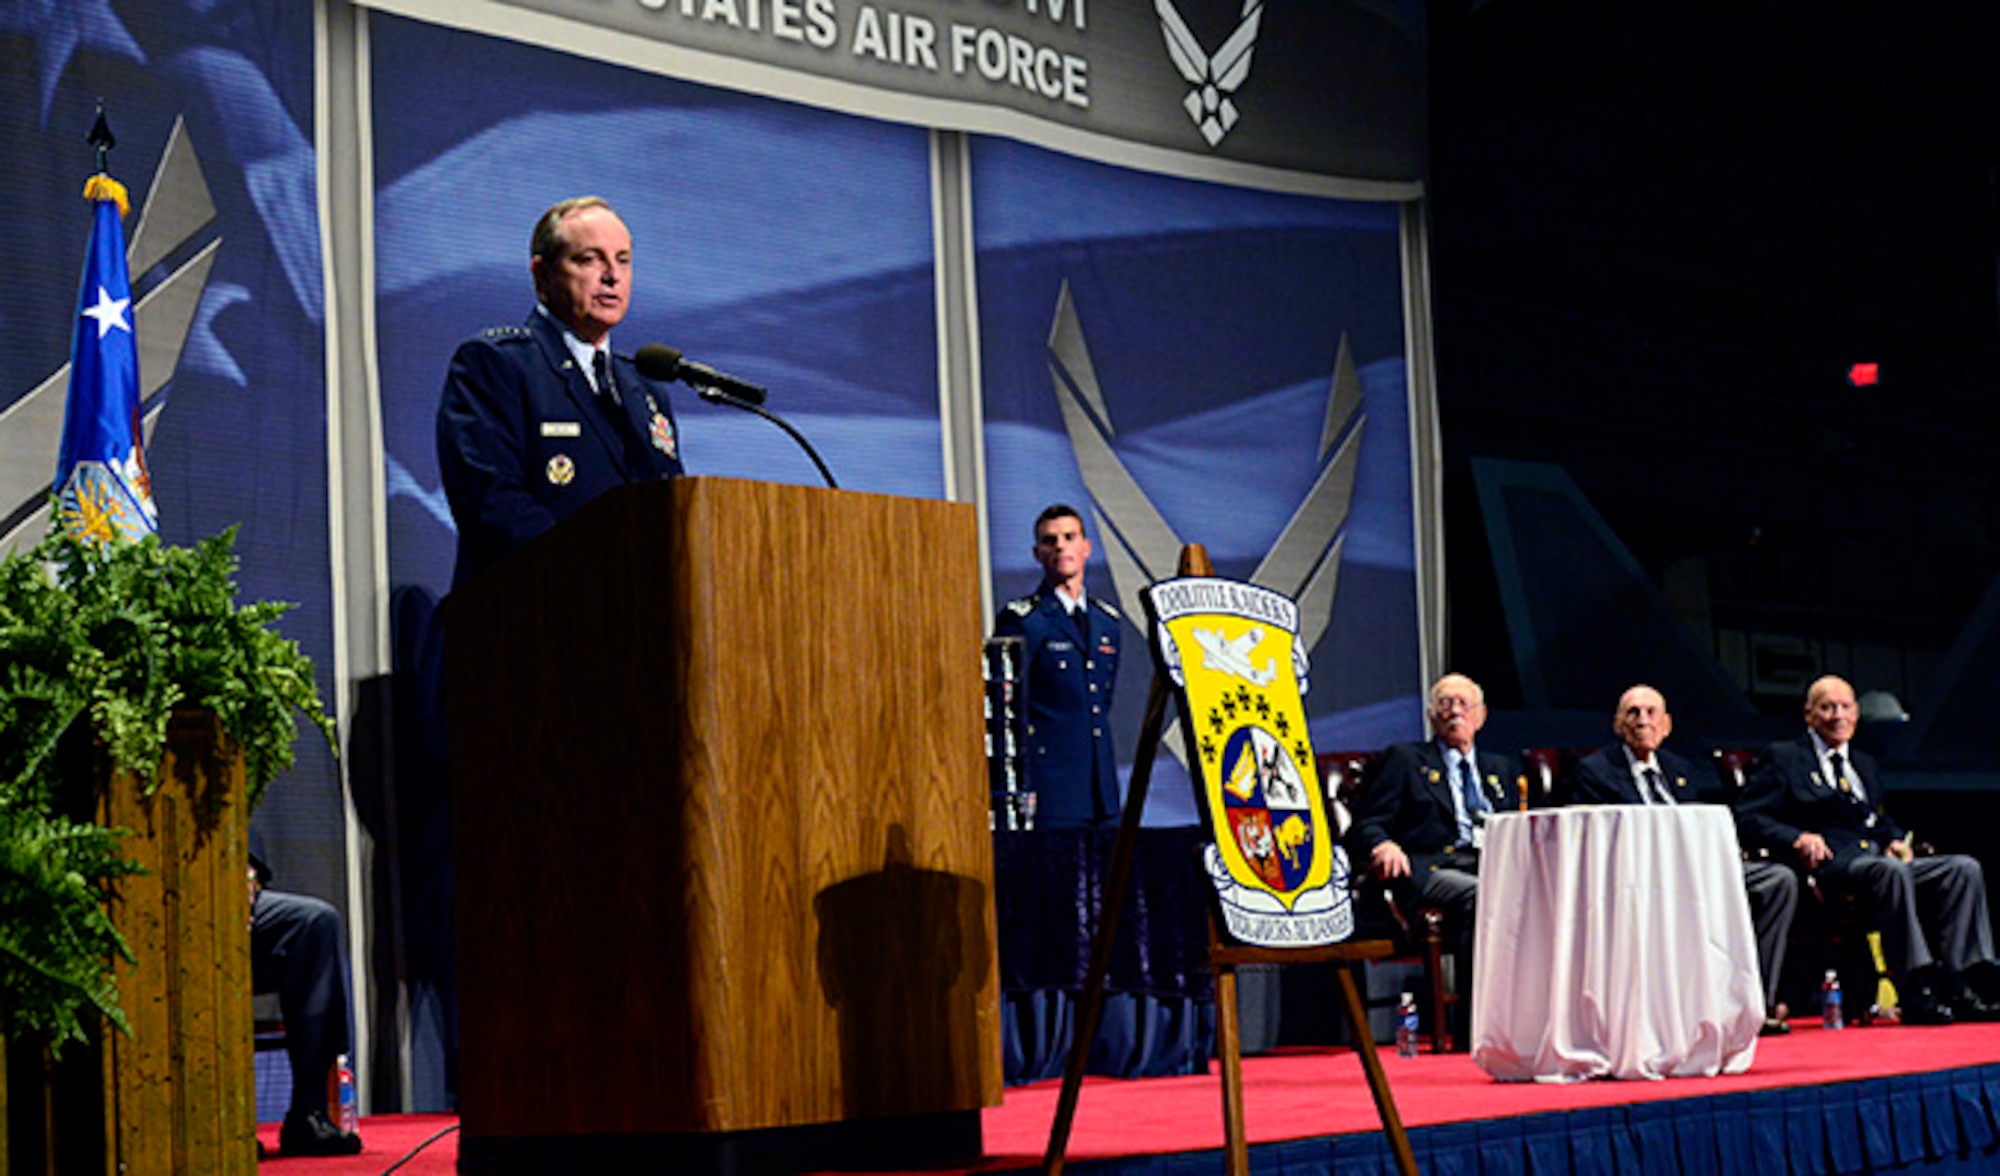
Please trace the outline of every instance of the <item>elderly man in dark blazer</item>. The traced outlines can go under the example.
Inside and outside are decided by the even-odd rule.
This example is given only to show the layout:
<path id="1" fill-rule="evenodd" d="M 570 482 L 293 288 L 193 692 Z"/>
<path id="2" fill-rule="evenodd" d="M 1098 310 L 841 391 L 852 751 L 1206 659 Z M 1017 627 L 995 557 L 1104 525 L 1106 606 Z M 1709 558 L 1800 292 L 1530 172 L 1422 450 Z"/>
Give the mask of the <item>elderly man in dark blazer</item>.
<path id="1" fill-rule="evenodd" d="M 611 350 L 610 333 L 630 308 L 633 243 L 621 219 L 598 197 L 581 197 L 561 202 L 544 212 L 532 234 L 530 266 L 538 303 L 523 325 L 491 328 L 461 345 L 452 358 L 436 421 L 441 480 L 459 533 L 454 588 L 613 487 L 682 474 L 678 435 L 665 386 L 642 377 L 631 357 Z"/>
<path id="2" fill-rule="evenodd" d="M 1440 678 L 1431 690 L 1428 714 L 1433 740 L 1393 745 L 1385 754 L 1380 769 L 1358 799 L 1347 839 L 1350 855 L 1388 888 L 1390 897 L 1405 914 L 1433 904 L 1445 911 L 1461 982 L 1469 980 L 1479 855 L 1487 815 L 1519 806 L 1518 768 L 1507 757 L 1478 751 L 1473 740 L 1487 718 L 1482 688 L 1465 675 L 1453 673 Z"/>
<path id="3" fill-rule="evenodd" d="M 1738 805 L 1738 826 L 1746 842 L 1790 853 L 1823 888 L 1857 895 L 1872 906 L 1878 921 L 1884 957 L 1898 983 L 1902 1020 L 1909 1024 L 1947 1024 L 1955 1019 L 2000 1020 L 2000 1012 L 1973 984 L 1991 985 L 1994 953 L 1982 869 L 1975 859 L 1957 854 L 1915 858 L 1906 833 L 1883 808 L 1884 777 L 1873 759 L 1849 746 L 1860 712 L 1850 683 L 1828 675 L 1810 685 L 1805 706 L 1806 736 L 1771 746 L 1767 759 L 1748 781 Z"/>
<path id="4" fill-rule="evenodd" d="M 1673 805 L 1697 802 L 1689 761 L 1662 747 L 1672 730 L 1672 719 L 1662 693 L 1644 684 L 1632 686 L 1620 697 L 1613 724 L 1620 741 L 1578 759 L 1571 777 L 1569 803 Z M 1758 960 L 1768 1012 L 1762 1032 L 1766 1034 L 1788 1034 L 1790 1028 L 1776 995 L 1791 922 L 1798 902 L 1798 879 L 1788 866 L 1768 860 L 1744 860 L 1743 877 L 1757 942 Z"/>

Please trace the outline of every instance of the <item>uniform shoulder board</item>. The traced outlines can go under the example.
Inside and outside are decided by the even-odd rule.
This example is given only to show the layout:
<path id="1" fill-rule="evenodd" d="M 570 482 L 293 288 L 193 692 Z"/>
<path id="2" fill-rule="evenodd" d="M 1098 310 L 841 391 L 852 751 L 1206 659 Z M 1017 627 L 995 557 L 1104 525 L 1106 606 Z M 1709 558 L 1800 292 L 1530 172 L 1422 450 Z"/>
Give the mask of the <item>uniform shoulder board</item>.
<path id="1" fill-rule="evenodd" d="M 498 341 L 512 339 L 522 339 L 531 337 L 531 332 L 524 326 L 516 324 L 490 327 L 481 332 L 481 337 L 490 340 Z"/>
<path id="2" fill-rule="evenodd" d="M 1011 600 L 1005 607 L 1019 617 L 1026 617 L 1034 611 L 1036 606 L 1036 598 L 1031 596 Z"/>
<path id="3" fill-rule="evenodd" d="M 1118 609 L 1093 594 L 1089 598 L 1089 602 L 1102 610 L 1115 620 L 1123 619 Z"/>

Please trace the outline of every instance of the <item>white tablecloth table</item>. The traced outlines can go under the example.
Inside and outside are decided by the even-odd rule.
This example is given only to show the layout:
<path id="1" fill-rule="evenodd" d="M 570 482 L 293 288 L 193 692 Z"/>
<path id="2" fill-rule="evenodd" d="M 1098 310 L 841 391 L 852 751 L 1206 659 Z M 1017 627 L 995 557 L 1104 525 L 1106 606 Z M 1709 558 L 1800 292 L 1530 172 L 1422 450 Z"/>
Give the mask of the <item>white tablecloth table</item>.
<path id="1" fill-rule="evenodd" d="M 1716 805 L 1619 805 L 1495 814 L 1487 826 L 1480 870 L 1472 1000 L 1473 1061 L 1500 1080 L 1574 1081 L 1598 1077 L 1653 1079 L 1739 1073 L 1751 1066 L 1765 1010 L 1737 840 L 1730 811 Z"/>

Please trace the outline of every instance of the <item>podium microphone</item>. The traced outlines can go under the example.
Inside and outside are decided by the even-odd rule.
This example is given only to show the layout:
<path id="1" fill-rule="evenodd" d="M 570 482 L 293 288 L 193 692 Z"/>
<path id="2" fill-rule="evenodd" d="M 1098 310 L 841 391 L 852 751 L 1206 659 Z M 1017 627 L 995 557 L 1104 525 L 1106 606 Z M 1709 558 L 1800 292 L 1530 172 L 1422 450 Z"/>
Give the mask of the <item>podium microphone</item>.
<path id="1" fill-rule="evenodd" d="M 784 430 L 805 451 L 830 489 L 838 489 L 837 483 L 822 459 L 801 433 L 789 423 L 761 406 L 768 395 L 764 388 L 722 373 L 707 365 L 684 359 L 677 349 L 658 343 L 642 345 L 633 357 L 638 370 L 647 378 L 664 382 L 686 382 L 705 401 L 726 404 L 759 415 Z"/>
<path id="2" fill-rule="evenodd" d="M 685 359 L 677 349 L 660 344 L 648 344 L 639 348 L 633 359 L 643 375 L 665 382 L 683 381 L 704 395 L 711 390 L 726 393 L 753 406 L 763 404 L 768 394 L 765 388 L 718 371 L 708 365 Z"/>

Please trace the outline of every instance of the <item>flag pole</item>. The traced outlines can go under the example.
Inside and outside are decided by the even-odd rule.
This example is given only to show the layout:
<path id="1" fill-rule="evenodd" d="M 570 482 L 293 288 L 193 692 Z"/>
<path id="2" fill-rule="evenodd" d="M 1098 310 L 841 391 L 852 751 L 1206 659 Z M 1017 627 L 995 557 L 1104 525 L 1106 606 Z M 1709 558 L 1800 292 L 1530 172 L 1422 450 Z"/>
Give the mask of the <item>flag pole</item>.
<path id="1" fill-rule="evenodd" d="M 83 184 L 83 197 L 93 208 L 73 331 L 62 437 L 53 484 L 55 524 L 75 539 L 93 542 L 134 541 L 158 532 L 158 518 L 143 453 L 137 337 L 138 319 L 127 264 L 123 221 L 131 209 L 127 189 L 108 173 L 108 156 L 115 142 L 101 98 L 86 140 L 95 151 L 97 171 Z"/>
<path id="2" fill-rule="evenodd" d="M 108 152 L 116 146 L 116 140 L 109 127 L 104 102 L 100 97 L 96 104 L 96 115 L 94 123 L 85 140 L 96 149 L 96 173 L 100 175 L 108 174 Z"/>

